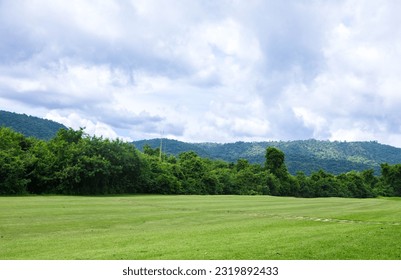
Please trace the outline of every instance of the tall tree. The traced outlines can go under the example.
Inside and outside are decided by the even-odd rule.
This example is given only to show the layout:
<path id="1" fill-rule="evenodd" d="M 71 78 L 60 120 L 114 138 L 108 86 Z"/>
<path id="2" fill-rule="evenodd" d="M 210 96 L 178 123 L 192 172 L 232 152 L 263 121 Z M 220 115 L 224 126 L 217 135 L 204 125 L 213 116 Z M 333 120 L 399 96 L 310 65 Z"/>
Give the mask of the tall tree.
<path id="1" fill-rule="evenodd" d="M 265 166 L 267 170 L 268 171 L 275 176 L 280 179 L 283 179 L 288 177 L 288 173 L 287 168 L 285 164 L 285 157 L 284 153 L 280 150 L 276 148 L 272 147 L 268 147 L 266 150 L 266 159 Z"/>

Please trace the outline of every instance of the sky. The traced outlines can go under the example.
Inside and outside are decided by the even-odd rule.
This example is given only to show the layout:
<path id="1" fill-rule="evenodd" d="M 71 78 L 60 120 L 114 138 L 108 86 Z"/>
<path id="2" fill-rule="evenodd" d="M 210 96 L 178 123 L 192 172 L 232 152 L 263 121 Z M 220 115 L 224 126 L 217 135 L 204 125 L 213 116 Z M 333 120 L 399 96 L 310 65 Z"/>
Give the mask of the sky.
<path id="1" fill-rule="evenodd" d="M 300 0 L 115 0 L 0 0 L 0 109 L 54 120 L 74 129 L 85 127 L 87 133 L 112 139 L 119 138 L 127 141 L 163 137 L 191 142 L 219 142 L 318 139 L 336 141 L 374 141 L 401 147 L 401 0 L 304 1 Z"/>

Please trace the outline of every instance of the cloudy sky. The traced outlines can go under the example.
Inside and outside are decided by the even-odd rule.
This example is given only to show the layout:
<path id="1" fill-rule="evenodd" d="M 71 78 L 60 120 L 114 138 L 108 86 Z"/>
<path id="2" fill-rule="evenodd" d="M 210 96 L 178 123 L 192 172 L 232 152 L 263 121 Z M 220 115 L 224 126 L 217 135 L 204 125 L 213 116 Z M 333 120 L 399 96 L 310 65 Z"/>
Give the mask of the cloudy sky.
<path id="1" fill-rule="evenodd" d="M 164 137 L 193 142 L 219 142 L 310 139 L 337 140 L 374 140 L 401 147 L 401 1 L 352 0 L 348 1 L 298 0 L 75 0 L 0 0 L 0 109 L 42 117 L 57 121 L 73 128 L 86 127 L 87 133 L 131 140 L 160 137 L 163 131 Z"/>

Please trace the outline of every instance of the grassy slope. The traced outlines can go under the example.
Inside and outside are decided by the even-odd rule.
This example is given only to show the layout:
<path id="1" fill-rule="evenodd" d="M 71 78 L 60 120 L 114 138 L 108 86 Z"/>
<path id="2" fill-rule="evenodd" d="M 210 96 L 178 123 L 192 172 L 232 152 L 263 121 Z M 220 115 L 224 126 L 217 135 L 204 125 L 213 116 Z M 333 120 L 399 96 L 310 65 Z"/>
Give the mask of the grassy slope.
<path id="1" fill-rule="evenodd" d="M 0 259 L 396 259 L 401 260 L 401 199 L 352 199 L 330 198 L 306 199 L 258 196 L 146 196 L 85 197 L 38 196 L 36 197 L 0 197 Z"/>

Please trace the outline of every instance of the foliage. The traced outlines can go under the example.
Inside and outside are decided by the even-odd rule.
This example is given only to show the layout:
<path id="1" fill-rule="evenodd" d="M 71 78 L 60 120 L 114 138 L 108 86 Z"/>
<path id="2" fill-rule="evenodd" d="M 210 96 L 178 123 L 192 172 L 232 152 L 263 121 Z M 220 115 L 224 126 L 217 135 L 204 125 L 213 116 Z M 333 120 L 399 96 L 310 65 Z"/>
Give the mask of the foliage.
<path id="1" fill-rule="evenodd" d="M 386 163 L 381 165 L 382 171 L 382 179 L 383 189 L 385 189 L 391 194 L 393 194 L 397 196 L 401 196 L 401 164 L 397 164 L 392 166 Z"/>
<path id="2" fill-rule="evenodd" d="M 328 172 L 321 169 L 308 175 L 300 171 L 294 176 L 288 171 L 284 152 L 275 147 L 268 146 L 265 150 L 265 166 L 251 162 L 246 159 L 240 158 L 234 163 L 202 157 L 193 151 L 182 152 L 177 156 L 160 153 L 160 149 L 145 145 L 143 152 L 138 151 L 132 144 L 118 140 L 111 140 L 88 135 L 82 130 L 60 129 L 50 141 L 28 138 L 8 128 L 0 128 L 0 194 L 5 195 L 32 194 L 51 194 L 86 195 L 139 193 L 160 194 L 210 194 L 265 195 L 307 197 L 347 197 L 366 198 L 378 196 L 401 196 L 401 164 L 382 164 L 381 176 L 376 176 L 373 169 L 361 171 L 351 171 L 337 175 Z"/>
<path id="3" fill-rule="evenodd" d="M 0 194 L 21 194 L 25 193 L 40 194 L 46 193 L 63 194 L 77 194 L 81 195 L 119 193 L 134 193 L 138 191 L 140 172 L 140 160 L 137 150 L 130 144 L 116 140 L 112 141 L 96 137 L 90 137 L 81 130 L 75 131 L 71 129 L 61 129 L 53 139 L 47 142 L 32 138 L 26 138 L 22 135 L 6 128 L 0 128 L 1 146 L 0 151 L 2 155 L 0 163 L 1 171 Z"/>
<path id="4" fill-rule="evenodd" d="M 221 144 L 213 143 L 188 143 L 167 139 L 163 139 L 163 152 L 169 155 L 178 156 L 181 152 L 194 151 L 200 156 L 215 160 L 217 159 L 235 163 L 240 158 L 247 159 L 250 163 L 259 164 L 265 164 L 265 159 L 266 147 L 274 147 L 285 153 L 285 163 L 290 174 L 295 175 L 298 171 L 302 171 L 308 176 L 321 169 L 333 174 L 337 175 L 354 170 L 359 171 L 363 171 L 369 169 L 373 169 L 376 175 L 381 173 L 381 163 L 396 164 L 400 162 L 401 156 L 401 149 L 378 143 L 374 141 L 366 142 L 349 142 L 308 140 L 288 141 L 252 142 L 251 143 L 241 142 Z M 144 145 L 148 145 L 153 148 L 159 147 L 160 143 L 160 139 L 135 141 L 134 144 L 138 149 L 142 150 Z"/>
<path id="5" fill-rule="evenodd" d="M 31 141 L 22 135 L 7 128 L 0 128 L 0 194 L 22 194 L 26 193 L 26 188 L 28 181 L 26 177 L 27 173 L 27 165 L 30 161 L 30 157 L 27 151 L 31 145 Z"/>
<path id="6" fill-rule="evenodd" d="M 280 179 L 284 179 L 288 177 L 288 173 L 287 169 L 285 165 L 285 156 L 283 152 L 276 148 L 272 147 L 268 147 L 266 150 L 266 161 L 265 166 L 267 170 L 278 178 Z"/>
<path id="7" fill-rule="evenodd" d="M 28 137 L 34 137 L 45 140 L 49 140 L 54 137 L 58 130 L 63 128 L 66 129 L 64 125 L 53 121 L 40 118 L 23 114 L 19 114 L 0 110 L 0 127 L 8 127 Z"/>

